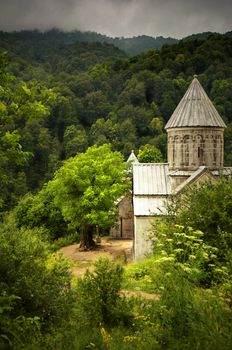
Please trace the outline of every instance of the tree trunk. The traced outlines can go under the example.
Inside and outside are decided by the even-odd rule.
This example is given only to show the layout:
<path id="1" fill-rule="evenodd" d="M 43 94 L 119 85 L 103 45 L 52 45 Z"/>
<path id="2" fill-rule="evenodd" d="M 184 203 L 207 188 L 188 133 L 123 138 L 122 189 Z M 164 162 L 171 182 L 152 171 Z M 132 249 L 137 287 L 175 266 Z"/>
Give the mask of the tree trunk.
<path id="1" fill-rule="evenodd" d="M 91 250 L 95 248 L 96 246 L 96 244 L 93 239 L 93 226 L 85 226 L 85 227 L 81 229 L 80 234 L 80 249 L 83 250 Z"/>

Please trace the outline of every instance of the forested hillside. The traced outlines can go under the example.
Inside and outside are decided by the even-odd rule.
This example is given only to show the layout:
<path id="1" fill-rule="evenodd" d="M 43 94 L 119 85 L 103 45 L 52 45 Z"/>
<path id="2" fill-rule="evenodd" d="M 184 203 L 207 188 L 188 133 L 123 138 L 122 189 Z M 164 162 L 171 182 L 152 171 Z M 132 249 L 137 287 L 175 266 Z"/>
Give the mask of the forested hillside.
<path id="1" fill-rule="evenodd" d="M 2 192 L 3 210 L 11 207 L 16 203 L 18 198 L 28 191 L 36 191 L 46 181 L 51 178 L 55 170 L 61 165 L 61 161 L 86 150 L 88 146 L 111 143 L 114 150 L 120 150 L 126 158 L 133 149 L 138 151 L 142 145 L 151 144 L 158 148 L 166 160 L 166 134 L 163 128 L 184 93 L 194 74 L 198 74 L 199 79 L 228 126 L 225 135 L 225 165 L 231 165 L 232 161 L 232 97 L 231 93 L 232 83 L 232 39 L 224 35 L 212 35 L 204 40 L 186 40 L 170 46 L 166 45 L 159 51 L 154 49 L 130 58 L 122 51 L 109 44 L 93 43 L 65 43 L 53 40 L 57 33 L 51 33 L 43 40 L 38 40 L 38 32 L 25 32 L 13 34 L 1 35 L 1 130 L 1 154 L 13 147 L 23 154 L 16 165 L 9 166 L 12 156 L 4 157 Z"/>
<path id="2" fill-rule="evenodd" d="M 120 49 L 125 51 L 127 54 L 134 55 L 143 52 L 145 52 L 152 48 L 160 49 L 164 44 L 172 44 L 178 42 L 178 40 L 173 38 L 165 38 L 161 36 L 157 37 L 156 38 L 144 35 L 139 36 L 130 38 L 119 37 L 113 38 L 108 36 L 93 32 L 83 32 L 79 31 L 65 32 L 57 29 L 53 29 L 46 32 L 42 33 L 38 31 L 25 31 L 9 33 L 5 32 L 0 32 L 0 39 L 2 44 L 11 42 L 15 40 L 20 41 L 26 46 L 31 45 L 31 47 L 38 47 L 42 44 L 43 48 L 48 44 L 53 47 L 59 46 L 63 46 L 76 43 L 76 42 L 95 43 L 106 43 L 111 44 Z"/>

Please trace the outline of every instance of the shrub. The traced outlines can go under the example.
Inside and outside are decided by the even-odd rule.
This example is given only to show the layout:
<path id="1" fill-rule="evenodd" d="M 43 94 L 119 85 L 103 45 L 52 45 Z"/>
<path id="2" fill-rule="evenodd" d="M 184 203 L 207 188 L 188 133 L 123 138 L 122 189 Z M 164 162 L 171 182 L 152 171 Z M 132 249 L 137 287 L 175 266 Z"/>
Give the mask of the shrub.
<path id="1" fill-rule="evenodd" d="M 168 209 L 171 221 L 186 227 L 191 227 L 195 230 L 201 230 L 204 234 L 204 241 L 208 244 L 215 246 L 221 250 L 222 258 L 223 256 L 223 250 L 225 251 L 232 248 L 232 220 L 231 216 L 232 208 L 232 182 L 231 178 L 222 177 L 216 181 L 210 181 L 202 183 L 200 187 L 195 185 L 186 187 L 186 189 L 173 197 L 169 204 Z"/>
<path id="2" fill-rule="evenodd" d="M 155 226 L 156 234 L 155 238 L 154 251 L 157 256 L 159 256 L 160 262 L 165 261 L 163 262 L 169 261 L 171 265 L 173 264 L 184 271 L 187 277 L 199 285 L 207 287 L 215 283 L 220 283 L 226 280 L 229 275 L 229 270 L 226 265 L 227 264 L 222 265 L 218 258 L 219 250 L 218 248 L 210 246 L 204 242 L 204 233 L 199 230 L 194 230 L 190 227 L 185 227 L 181 225 L 175 225 L 163 222 Z"/>
<path id="3" fill-rule="evenodd" d="M 95 268 L 94 272 L 87 271 L 83 278 L 79 280 L 77 289 L 78 301 L 78 306 L 79 312 L 85 324 L 97 326 L 101 324 L 114 325 L 126 320 L 127 316 L 127 306 L 125 300 L 120 295 L 120 291 L 122 280 L 123 269 L 120 265 L 112 262 L 105 258 L 100 258 L 95 264 Z"/>
<path id="4" fill-rule="evenodd" d="M 230 282 L 226 287 L 225 282 L 229 277 L 229 270 L 227 266 L 223 266 L 217 257 L 218 249 L 205 244 L 203 239 L 204 237 L 203 232 L 182 226 L 163 223 L 159 227 L 159 231 L 156 240 L 156 253 L 154 261 L 154 266 L 151 273 L 158 294 L 160 298 L 150 311 L 150 315 L 156 327 L 156 338 L 163 349 L 209 349 L 230 349 L 232 340 L 231 331 L 231 319 L 232 315 L 229 302 L 220 291 L 222 286 L 225 286 L 224 293 L 229 294 L 230 286 Z"/>
<path id="5" fill-rule="evenodd" d="M 153 257 L 150 258 L 135 262 L 126 266 L 125 271 L 123 275 L 123 288 L 126 289 L 138 290 L 146 292 L 154 292 L 154 284 L 152 278 L 152 273 L 154 265 L 155 258 Z"/>
<path id="6" fill-rule="evenodd" d="M 42 189 L 37 195 L 33 195 L 29 193 L 21 199 L 21 200 L 18 204 L 14 209 L 14 216 L 18 227 L 26 227 L 31 228 L 42 227 L 46 228 L 50 239 L 54 240 L 64 236 L 68 233 L 73 233 L 74 229 L 70 227 L 64 220 L 61 212 L 54 203 L 54 199 L 47 189 L 46 184 Z"/>
<path id="7" fill-rule="evenodd" d="M 29 329 L 36 329 L 39 333 L 38 324 L 43 332 L 49 327 L 48 326 L 57 322 L 67 315 L 69 308 L 69 301 L 71 296 L 70 287 L 71 277 L 69 271 L 69 264 L 62 258 L 56 254 L 50 255 L 46 243 L 42 241 L 40 237 L 43 233 L 43 229 L 17 229 L 13 221 L 0 225 L 0 288 L 1 292 L 0 305 L 2 316 L 0 320 L 0 327 L 3 329 L 2 334 L 7 336 L 10 342 L 21 342 L 25 335 L 29 336 Z M 1 306 L 1 300 L 5 301 L 5 306 Z M 13 327 L 16 331 L 12 332 Z"/>
<path id="8" fill-rule="evenodd" d="M 53 241 L 51 244 L 51 249 L 52 251 L 56 251 L 61 248 L 72 244 L 77 243 L 80 241 L 80 236 L 78 232 L 72 232 L 74 233 L 70 233 Z"/>

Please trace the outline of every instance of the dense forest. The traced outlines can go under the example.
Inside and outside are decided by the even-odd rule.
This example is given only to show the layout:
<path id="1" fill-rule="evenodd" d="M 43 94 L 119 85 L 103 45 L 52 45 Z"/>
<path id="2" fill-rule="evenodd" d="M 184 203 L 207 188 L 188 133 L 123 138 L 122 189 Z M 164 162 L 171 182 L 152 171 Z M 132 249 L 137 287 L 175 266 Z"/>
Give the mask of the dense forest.
<path id="1" fill-rule="evenodd" d="M 22 31 L 17 33 L 13 33 L 1 32 L 1 37 L 5 42 L 6 45 L 11 39 L 13 35 L 14 38 L 17 34 L 17 41 L 25 42 L 25 39 L 30 41 L 30 44 L 35 45 L 36 40 L 37 41 L 43 44 L 47 41 L 54 46 L 53 44 L 62 46 L 69 45 L 78 42 L 94 43 L 98 42 L 111 44 L 126 52 L 127 54 L 131 55 L 135 55 L 142 52 L 145 52 L 152 48 L 160 49 L 164 44 L 172 44 L 178 42 L 178 40 L 173 38 L 165 38 L 161 36 L 156 38 L 144 35 L 139 36 L 130 38 L 126 38 L 122 37 L 118 38 L 113 38 L 94 32 L 84 32 L 78 31 L 66 32 L 56 29 L 55 29 L 42 33 L 38 31 Z M 208 36 L 210 33 L 205 34 Z"/>
<path id="2" fill-rule="evenodd" d="M 125 52 L 103 38 L 97 41 L 84 38 L 76 40 L 77 33 L 65 33 L 55 30 L 46 33 L 28 32 L 0 33 L 0 214 L 0 348 L 17 350 L 64 349 L 123 349 L 154 350 L 193 349 L 226 350 L 232 348 L 231 311 L 232 300 L 231 263 L 232 232 L 231 213 L 232 201 L 231 179 L 222 179 L 214 183 L 207 183 L 201 188 L 190 189 L 171 203 L 167 217 L 157 222 L 151 235 L 154 242 L 154 256 L 143 262 L 129 266 L 123 271 L 122 266 L 103 259 L 95 263 L 95 271 L 86 273 L 82 279 L 73 279 L 70 273 L 70 263 L 54 252 L 62 244 L 74 241 L 101 222 L 101 228 L 107 230 L 115 218 L 114 204 L 131 186 L 125 161 L 132 149 L 146 160 L 166 161 L 166 135 L 164 127 L 195 74 L 213 102 L 227 125 L 225 132 L 225 166 L 232 166 L 232 39 L 230 33 L 223 35 L 207 33 L 186 38 L 171 45 L 164 45 L 132 56 L 133 50 Z M 154 294 L 151 301 L 122 297 L 121 288 L 139 288 Z"/>
<path id="3" fill-rule="evenodd" d="M 17 165 L 5 166 L 6 178 L 2 192 L 3 210 L 12 207 L 20 196 L 29 191 L 36 191 L 43 183 L 49 179 L 64 159 L 86 150 L 88 146 L 111 143 L 114 150 L 120 150 L 127 158 L 133 148 L 137 152 L 143 145 L 150 144 L 158 148 L 166 160 L 166 134 L 163 128 L 184 93 L 194 74 L 198 74 L 200 81 L 228 126 L 225 133 L 225 166 L 231 165 L 232 159 L 231 127 L 232 119 L 232 99 L 231 95 L 232 73 L 232 39 L 227 35 L 211 35 L 201 40 L 185 40 L 173 45 L 164 45 L 159 51 L 154 49 L 130 58 L 122 51 L 109 44 L 102 43 L 68 42 L 69 36 L 67 32 L 67 42 L 64 46 L 64 33 L 52 30 L 45 35 L 37 32 L 1 33 L 0 40 L 2 50 L 1 59 L 1 74 L 6 77 L 2 84 L 5 88 L 2 92 L 1 113 L 6 116 L 2 125 L 1 147 L 2 153 L 7 147 L 7 143 L 12 142 L 13 136 L 27 157 L 22 165 L 21 159 Z M 9 158 L 5 163 L 10 162 Z"/>

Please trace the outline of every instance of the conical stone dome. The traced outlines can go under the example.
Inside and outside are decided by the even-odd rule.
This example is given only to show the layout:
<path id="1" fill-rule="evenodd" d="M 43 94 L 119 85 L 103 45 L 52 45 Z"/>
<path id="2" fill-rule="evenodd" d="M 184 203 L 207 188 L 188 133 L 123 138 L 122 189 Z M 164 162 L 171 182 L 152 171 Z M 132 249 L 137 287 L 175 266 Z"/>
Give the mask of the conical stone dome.
<path id="1" fill-rule="evenodd" d="M 200 166 L 204 165 L 210 168 L 219 168 L 223 167 L 224 149 L 224 128 L 227 127 L 209 98 L 195 75 L 193 80 L 165 127 L 168 134 L 168 161 L 170 170 L 195 170 Z"/>
<path id="2" fill-rule="evenodd" d="M 206 93 L 198 80 L 195 76 L 191 84 L 167 123 L 165 129 L 181 127 L 218 127 L 225 128 L 226 126 L 224 122 Z"/>

